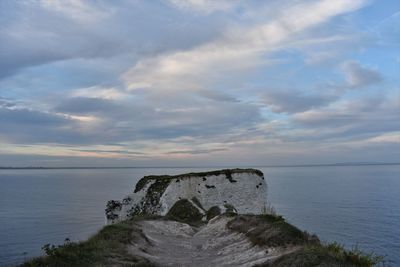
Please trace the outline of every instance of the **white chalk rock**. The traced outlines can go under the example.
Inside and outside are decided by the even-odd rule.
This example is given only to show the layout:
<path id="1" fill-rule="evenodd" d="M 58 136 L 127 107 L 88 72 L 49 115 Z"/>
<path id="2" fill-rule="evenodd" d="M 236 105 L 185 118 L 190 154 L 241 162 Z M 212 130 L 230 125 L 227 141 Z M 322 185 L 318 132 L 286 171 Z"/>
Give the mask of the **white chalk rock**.
<path id="1" fill-rule="evenodd" d="M 121 201 L 111 201 L 107 202 L 106 215 L 109 224 L 110 223 L 123 220 L 135 215 L 150 214 L 165 216 L 171 207 L 180 199 L 187 199 L 194 203 L 206 212 L 206 211 L 215 206 L 224 207 L 234 207 L 239 214 L 262 214 L 266 213 L 267 186 L 261 171 L 254 169 L 227 169 L 222 170 L 207 172 L 182 174 L 173 176 L 166 175 L 160 176 L 145 176 L 137 183 L 134 193 L 129 195 Z"/>

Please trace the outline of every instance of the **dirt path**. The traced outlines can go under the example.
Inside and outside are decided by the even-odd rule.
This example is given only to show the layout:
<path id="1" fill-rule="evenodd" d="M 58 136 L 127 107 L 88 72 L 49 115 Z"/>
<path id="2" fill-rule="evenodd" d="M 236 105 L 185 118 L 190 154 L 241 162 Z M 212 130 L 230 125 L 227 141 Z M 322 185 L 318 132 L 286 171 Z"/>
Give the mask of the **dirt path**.
<path id="1" fill-rule="evenodd" d="M 226 224 L 230 219 L 226 217 L 219 217 L 210 221 L 207 225 L 196 229 L 186 224 L 173 221 L 161 221 L 157 220 L 143 221 L 138 223 L 143 232 L 142 238 L 129 248 L 132 254 L 144 257 L 161 266 L 241 266 L 252 266 L 256 264 L 265 262 L 269 259 L 277 257 L 290 251 L 281 249 L 271 250 L 266 254 L 267 248 L 262 248 L 251 244 L 245 235 L 230 230 L 226 228 Z"/>

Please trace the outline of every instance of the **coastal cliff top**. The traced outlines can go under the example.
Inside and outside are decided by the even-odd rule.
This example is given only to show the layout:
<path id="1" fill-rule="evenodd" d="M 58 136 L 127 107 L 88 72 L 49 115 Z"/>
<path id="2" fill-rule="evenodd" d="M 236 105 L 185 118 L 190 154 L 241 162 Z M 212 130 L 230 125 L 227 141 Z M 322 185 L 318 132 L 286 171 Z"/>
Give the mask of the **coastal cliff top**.
<path id="1" fill-rule="evenodd" d="M 150 267 L 165 266 L 189 266 L 204 267 L 208 266 L 265 267 L 279 267 L 302 266 L 319 267 L 323 266 L 340 267 L 371 267 L 378 263 L 380 259 L 376 256 L 363 254 L 357 250 L 348 251 L 336 243 L 325 245 L 321 244 L 317 237 L 302 231 L 285 221 L 282 217 L 273 215 L 242 215 L 226 214 L 214 217 L 209 221 L 199 226 L 193 226 L 184 222 L 180 218 L 155 216 L 138 217 L 105 227 L 97 234 L 87 241 L 79 243 L 68 242 L 58 247 L 48 245 L 43 248 L 47 256 L 36 258 L 24 263 L 22 267 L 93 266 L 146 266 Z"/>
<path id="2" fill-rule="evenodd" d="M 251 168 L 242 169 L 240 168 L 233 169 L 226 169 L 218 170 L 203 172 L 194 172 L 182 174 L 174 175 L 153 175 L 145 176 L 137 182 L 134 193 L 139 191 L 150 181 L 157 181 L 161 182 L 163 181 L 168 182 L 174 179 L 184 179 L 196 177 L 217 176 L 222 175 L 226 175 L 227 179 L 231 179 L 233 174 L 237 174 L 248 173 L 257 175 L 263 178 L 263 174 L 260 170 Z"/>

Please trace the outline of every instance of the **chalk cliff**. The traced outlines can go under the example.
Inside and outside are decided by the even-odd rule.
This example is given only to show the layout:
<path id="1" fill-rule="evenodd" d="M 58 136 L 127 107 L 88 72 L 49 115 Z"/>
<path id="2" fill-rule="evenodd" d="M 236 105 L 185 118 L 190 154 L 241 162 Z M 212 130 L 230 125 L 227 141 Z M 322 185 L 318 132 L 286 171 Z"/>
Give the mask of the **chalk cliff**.
<path id="1" fill-rule="evenodd" d="M 121 201 L 112 200 L 107 203 L 106 214 L 109 224 L 87 241 L 78 243 L 69 242 L 57 247 L 48 245 L 44 247 L 47 255 L 30 260 L 22 265 L 28 267 L 51 266 L 168 266 L 207 267 L 211 266 L 262 267 L 279 267 L 302 266 L 319 267 L 323 266 L 360 267 L 371 267 L 380 262 L 380 257 L 362 254 L 359 250 L 348 251 L 336 243 L 327 245 L 321 244 L 317 236 L 305 232 L 288 223 L 280 216 L 273 214 L 266 214 L 266 185 L 262 172 L 252 169 L 229 169 L 216 171 L 168 176 L 145 176 L 137 184 L 134 192 Z"/>
<path id="2" fill-rule="evenodd" d="M 216 171 L 184 174 L 172 176 L 165 175 L 161 176 L 146 176 L 139 180 L 133 193 L 127 196 L 121 201 L 112 200 L 107 203 L 106 214 L 108 223 L 117 222 L 136 215 L 152 214 L 155 215 L 166 215 L 171 208 L 178 200 L 185 199 L 191 202 L 206 219 L 206 212 L 214 207 L 214 210 L 218 208 L 222 213 L 227 209 L 233 209 L 234 212 L 241 214 L 262 214 L 266 213 L 266 208 L 267 186 L 261 171 L 253 169 L 226 169 Z"/>

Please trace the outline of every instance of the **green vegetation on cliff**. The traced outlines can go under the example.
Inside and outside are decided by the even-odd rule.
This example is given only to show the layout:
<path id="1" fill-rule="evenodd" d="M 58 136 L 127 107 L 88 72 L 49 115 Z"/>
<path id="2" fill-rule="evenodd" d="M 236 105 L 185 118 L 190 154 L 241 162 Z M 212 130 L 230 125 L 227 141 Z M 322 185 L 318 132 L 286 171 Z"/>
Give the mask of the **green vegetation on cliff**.
<path id="1" fill-rule="evenodd" d="M 138 223 L 142 220 L 176 220 L 193 224 L 202 225 L 200 213 L 188 200 L 182 200 L 177 202 L 166 217 L 156 216 L 136 217 L 126 221 L 104 227 L 101 231 L 87 241 L 78 243 L 67 242 L 63 245 L 56 247 L 48 245 L 43 246 L 46 256 L 35 258 L 23 264 L 24 267 L 87 266 L 157 266 L 146 259 L 130 253 L 129 247 L 140 241 L 152 246 L 152 241 L 146 236 Z M 347 250 L 335 243 L 328 245 L 322 245 L 317 237 L 302 231 L 285 221 L 281 216 L 267 215 L 237 215 L 232 214 L 223 216 L 229 216 L 230 220 L 225 227 L 231 230 L 245 234 L 254 245 L 266 248 L 293 247 L 295 250 L 276 259 L 256 266 L 273 267 L 288 267 L 297 266 L 320 267 L 338 266 L 349 267 L 371 267 L 379 263 L 383 259 L 373 254 L 367 255 L 357 249 Z"/>
<path id="2" fill-rule="evenodd" d="M 31 260 L 21 265 L 23 267 L 67 267 L 114 266 L 144 266 L 156 266 L 146 259 L 130 254 L 127 250 L 127 245 L 135 242 L 135 236 L 143 235 L 142 230 L 135 225 L 136 220 L 130 220 L 115 224 L 106 226 L 95 235 L 86 241 L 77 243 L 71 242 L 67 242 L 63 245 L 57 247 L 47 244 L 42 248 L 46 255 Z"/>
<path id="3" fill-rule="evenodd" d="M 185 199 L 181 199 L 174 204 L 169 211 L 166 216 L 167 219 L 169 219 L 185 223 L 192 225 L 198 225 L 202 223 L 203 214 L 199 211 L 199 209 L 194 206 L 189 200 Z"/>
<path id="4" fill-rule="evenodd" d="M 254 245 L 271 247 L 300 246 L 301 248 L 292 253 L 287 254 L 280 257 L 275 261 L 257 265 L 259 267 L 293 267 L 297 266 L 312 267 L 370 267 L 374 266 L 382 261 L 383 257 L 373 254 L 366 254 L 356 248 L 351 250 L 347 250 L 342 246 L 336 243 L 325 245 L 321 244 L 317 236 L 309 234 L 286 222 L 282 216 L 264 214 L 266 215 L 238 215 L 226 225 L 230 229 L 245 234 Z"/>

